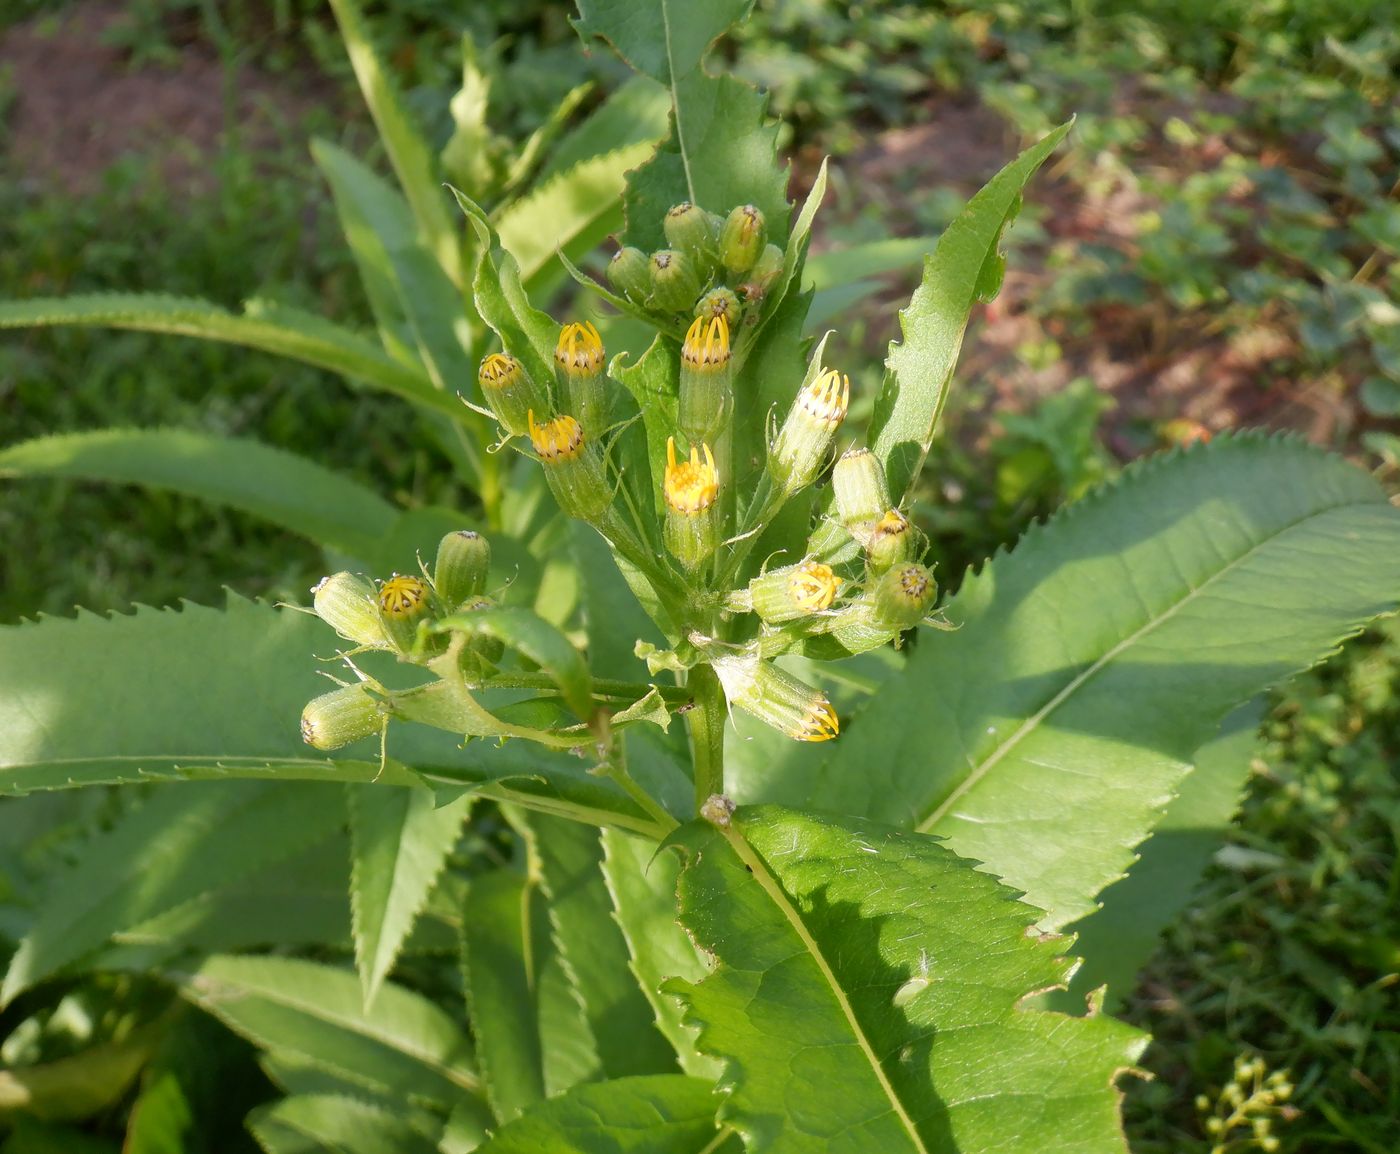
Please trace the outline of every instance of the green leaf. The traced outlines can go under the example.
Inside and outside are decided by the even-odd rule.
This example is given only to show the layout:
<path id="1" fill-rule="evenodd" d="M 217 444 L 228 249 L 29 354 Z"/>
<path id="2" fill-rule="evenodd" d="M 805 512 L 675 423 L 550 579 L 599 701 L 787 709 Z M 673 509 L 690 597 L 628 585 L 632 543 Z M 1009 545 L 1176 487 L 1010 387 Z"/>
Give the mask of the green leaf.
<path id="1" fill-rule="evenodd" d="M 606 824 L 614 820 L 650 833 L 655 825 L 614 783 L 591 775 L 581 759 L 519 743 L 460 742 L 460 737 L 415 725 L 391 725 L 388 761 L 381 767 L 377 742 L 371 737 L 328 758 L 302 744 L 297 725 L 303 704 L 329 688 L 316 654 L 331 655 L 340 643 L 319 618 L 231 597 L 227 611 L 189 605 L 179 612 L 139 608 L 132 616 L 57 618 L 0 629 L 0 793 L 174 778 L 268 778 L 412 785 L 422 776 L 440 785 L 475 788 L 490 796 Z M 392 660 L 377 664 L 365 654 L 365 667 L 392 684 L 406 675 Z"/>
<path id="2" fill-rule="evenodd" d="M 412 122 L 398 91 L 376 54 L 357 0 L 330 0 L 359 86 L 403 191 L 412 210 L 422 236 L 447 276 L 456 284 L 463 284 L 460 247 L 442 191 L 436 164 L 423 135 Z"/>
<path id="3" fill-rule="evenodd" d="M 390 358 L 378 347 L 357 334 L 315 316 L 280 305 L 249 301 L 240 315 L 203 300 L 152 294 L 96 294 L 92 295 L 0 302 L 0 329 L 36 326 L 71 325 L 101 326 L 187 336 L 232 343 L 311 364 L 458 418 L 462 406 L 458 400 L 436 390 L 422 372 Z"/>
<path id="4" fill-rule="evenodd" d="M 113 934 L 231 882 L 326 837 L 344 821 L 336 793 L 307 783 L 206 783 L 196 788 L 160 790 L 108 831 L 88 841 L 71 870 L 54 875 L 39 917 L 13 956 L 0 991 L 0 1003 L 9 1003 L 17 994 L 101 945 Z"/>
<path id="5" fill-rule="evenodd" d="M 434 795 L 427 789 L 383 790 L 365 786 L 347 787 L 353 854 L 350 888 L 356 959 L 366 1002 L 372 1002 L 415 923 L 451 850 L 456 844 L 474 799 L 470 793 L 435 808 Z"/>
<path id="6" fill-rule="evenodd" d="M 1013 893 L 928 837 L 863 823 L 840 824 L 773 807 L 739 810 L 726 831 L 689 826 L 681 834 L 689 859 L 680 881 L 681 917 L 700 947 L 714 953 L 715 971 L 699 983 L 673 981 L 666 987 L 686 1000 L 703 1050 L 724 1058 L 727 1098 L 719 1117 L 744 1135 L 748 1150 L 767 1154 L 955 1151 L 964 1154 L 1022 1149 L 1032 1132 L 1064 1154 L 1095 1154 L 1124 1149 L 1114 1079 L 1136 1059 L 1147 1039 L 1130 1028 L 1105 1017 L 1075 1018 L 1020 1006 L 1026 995 L 1066 981 L 1073 963 L 1058 955 L 1065 942 L 1033 933 L 1034 910 L 1015 901 Z"/>
<path id="7" fill-rule="evenodd" d="M 1070 130 L 1072 122 L 1056 129 L 1001 170 L 969 203 L 940 236 L 936 249 L 925 261 L 923 280 L 899 318 L 903 342 L 890 344 L 885 382 L 876 401 L 870 428 L 870 446 L 884 464 L 890 495 L 900 502 L 917 477 L 931 444 L 972 307 L 978 300 L 979 283 L 988 259 L 994 259 L 1003 232 L 1019 207 L 1021 190 Z"/>
<path id="8" fill-rule="evenodd" d="M 457 1100 L 476 1096 L 480 1087 L 467 1038 L 450 1016 L 426 997 L 386 982 L 372 1007 L 365 1009 L 358 977 L 350 971 L 293 958 L 216 956 L 182 979 L 183 996 L 259 1047 L 301 1057 L 359 1085 L 450 1108 Z"/>
<path id="9" fill-rule="evenodd" d="M 655 1075 L 616 1079 L 600 1084 L 583 1086 L 541 1104 L 499 1130 L 481 1150 L 481 1154 L 721 1154 L 737 1154 L 741 1147 L 736 1139 L 716 1147 L 717 1129 L 714 1116 L 718 1102 L 713 1086 L 705 1080 L 678 1075 Z"/>
<path id="10" fill-rule="evenodd" d="M 953 851 L 983 863 L 1046 912 L 1045 927 L 1060 928 L 1092 912 L 1097 893 L 1121 876 L 1200 749 L 1231 709 L 1330 653 L 1339 641 L 1394 605 L 1400 589 L 1400 515 L 1366 473 L 1297 441 L 1245 436 L 1150 460 L 1026 534 L 1017 547 L 968 577 L 945 609 L 954 631 L 922 635 L 902 677 L 891 680 L 846 727 L 826 763 L 790 784 L 835 812 L 859 813 L 945 836 Z"/>
<path id="11" fill-rule="evenodd" d="M 135 1030 L 119 1041 L 95 1045 L 63 1058 L 30 1066 L 10 1066 L 0 1071 L 0 1117 L 9 1117 L 19 1110 L 47 1120 L 59 1121 L 80 1120 L 112 1108 L 125 1096 L 151 1054 L 155 1041 L 154 1031 L 150 1027 Z"/>
<path id="12" fill-rule="evenodd" d="M 529 820 L 534 850 L 540 862 L 540 876 L 554 942 L 594 1037 L 603 1078 L 674 1072 L 675 1056 L 655 1025 L 653 1013 L 630 970 L 627 945 L 613 916 L 612 901 L 601 872 L 603 854 L 597 829 L 563 819 L 534 814 Z"/>
<path id="13" fill-rule="evenodd" d="M 392 525 L 398 512 L 370 489 L 294 454 L 255 442 L 179 429 L 110 429 L 39 438 L 0 449 L 0 477 L 68 477 L 169 489 L 244 510 L 321 544 L 358 557 L 370 553 Z"/>
<path id="14" fill-rule="evenodd" d="M 247 1117 L 248 1128 L 267 1154 L 437 1154 L 437 1146 L 388 1109 L 350 1097 L 331 1095 L 296 1095 L 259 1108 Z"/>
<path id="15" fill-rule="evenodd" d="M 581 38 L 604 38 L 632 68 L 664 84 L 698 69 L 710 45 L 732 25 L 746 17 L 754 0 L 717 0 L 702 4 L 665 0 L 655 3 L 642 3 L 637 0 L 579 0 L 579 17 L 572 21 Z"/>
<path id="16" fill-rule="evenodd" d="M 648 76 L 637 75 L 627 80 L 579 125 L 558 141 L 542 164 L 537 179 L 544 180 L 562 173 L 594 157 L 636 144 L 649 143 L 654 146 L 667 134 L 670 92 Z"/>

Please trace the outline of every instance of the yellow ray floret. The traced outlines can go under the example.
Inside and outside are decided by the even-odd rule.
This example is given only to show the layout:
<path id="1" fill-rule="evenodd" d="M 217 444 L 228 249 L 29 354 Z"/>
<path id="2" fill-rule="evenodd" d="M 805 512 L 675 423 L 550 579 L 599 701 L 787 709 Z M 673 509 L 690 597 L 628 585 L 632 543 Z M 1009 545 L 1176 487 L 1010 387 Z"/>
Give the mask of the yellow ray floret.
<path id="1" fill-rule="evenodd" d="M 426 584 L 421 580 L 413 576 L 394 575 L 383 583 L 380 590 L 378 600 L 381 611 L 387 616 L 394 618 L 405 618 L 415 615 L 425 603 L 428 593 Z"/>
<path id="2" fill-rule="evenodd" d="M 823 700 L 810 707 L 798 731 L 792 734 L 796 739 L 811 742 L 827 741 L 839 737 L 839 719 L 829 702 Z"/>
<path id="3" fill-rule="evenodd" d="M 840 581 L 830 566 L 811 560 L 796 567 L 789 578 L 789 589 L 794 605 L 805 612 L 815 613 L 828 609 L 834 601 L 840 586 Z"/>
<path id="4" fill-rule="evenodd" d="M 479 382 L 483 388 L 506 388 L 520 378 L 521 371 L 520 362 L 510 354 L 494 353 L 484 358 L 479 368 Z"/>
<path id="5" fill-rule="evenodd" d="M 601 371 L 605 358 L 604 346 L 596 328 L 589 322 L 565 324 L 560 333 L 554 354 L 556 362 L 569 375 L 592 375 Z"/>
<path id="6" fill-rule="evenodd" d="M 820 375 L 800 394 L 799 403 L 805 411 L 818 421 L 833 426 L 839 425 L 848 412 L 850 387 L 848 378 L 835 370 L 828 370 Z"/>
<path id="7" fill-rule="evenodd" d="M 727 365 L 731 357 L 729 325 L 725 315 L 709 317 L 697 317 L 688 330 L 682 349 L 682 358 L 685 366 L 694 371 L 715 371 Z"/>
<path id="8" fill-rule="evenodd" d="M 562 415 L 540 424 L 536 424 L 532 409 L 528 414 L 528 428 L 533 448 L 540 458 L 547 463 L 575 457 L 582 451 L 584 444 L 584 435 L 579 422 L 569 415 Z"/>
<path id="9" fill-rule="evenodd" d="M 712 453 L 707 443 L 691 447 L 688 461 L 677 462 L 674 438 L 668 438 L 666 467 L 664 481 L 664 496 L 669 508 L 684 514 L 693 514 L 703 511 L 714 503 L 718 492 L 718 476 Z M 701 450 L 704 458 L 702 463 Z"/>

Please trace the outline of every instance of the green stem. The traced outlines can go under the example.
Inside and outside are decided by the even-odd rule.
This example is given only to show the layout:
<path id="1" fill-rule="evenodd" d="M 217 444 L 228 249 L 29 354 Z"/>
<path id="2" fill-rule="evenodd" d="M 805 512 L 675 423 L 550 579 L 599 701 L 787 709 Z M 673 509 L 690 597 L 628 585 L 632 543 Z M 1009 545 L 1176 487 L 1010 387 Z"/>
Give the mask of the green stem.
<path id="1" fill-rule="evenodd" d="M 686 687 L 693 696 L 696 705 L 685 715 L 691 738 L 694 786 L 697 812 L 710 796 L 724 793 L 724 728 L 727 714 L 725 694 L 718 678 L 711 666 L 702 663 L 690 670 Z"/>
<path id="2" fill-rule="evenodd" d="M 640 807 L 663 829 L 663 837 L 680 824 L 654 797 L 631 776 L 626 766 L 625 742 L 616 741 L 607 764 L 606 775 L 612 780 Z"/>
<path id="3" fill-rule="evenodd" d="M 598 697 L 631 701 L 639 700 L 655 689 L 667 704 L 674 706 L 687 704 L 692 698 L 691 692 L 684 687 L 664 686 L 610 679 L 594 678 L 592 684 L 594 695 Z M 557 691 L 558 683 L 549 674 L 521 673 L 510 672 L 493 676 L 481 683 L 478 689 L 524 689 Z"/>

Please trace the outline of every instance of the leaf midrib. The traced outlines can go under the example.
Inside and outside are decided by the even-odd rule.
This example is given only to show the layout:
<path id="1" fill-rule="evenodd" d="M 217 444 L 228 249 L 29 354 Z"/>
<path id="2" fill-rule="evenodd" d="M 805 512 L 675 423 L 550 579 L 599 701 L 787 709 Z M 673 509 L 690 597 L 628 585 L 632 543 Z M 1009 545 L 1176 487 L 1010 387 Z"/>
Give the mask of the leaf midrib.
<path id="1" fill-rule="evenodd" d="M 661 9 L 663 21 L 663 31 L 667 60 L 667 71 L 677 143 L 685 175 L 689 199 L 692 204 L 697 202 L 688 153 L 685 144 L 678 87 L 673 53 L 671 28 L 669 14 L 670 0 L 661 0 Z"/>
<path id="2" fill-rule="evenodd" d="M 1301 525 L 1339 509 L 1370 504 L 1375 502 L 1348 500 L 1316 509 L 1280 527 L 1218 570 L 1159 615 L 1150 619 L 1078 674 L 967 775 L 929 815 L 916 826 L 916 832 L 928 834 L 957 802 L 968 793 L 1023 740 L 1035 732 L 1050 715 L 1096 674 L 1113 662 L 1118 656 L 1173 617 L 1182 609 L 1261 550 Z"/>

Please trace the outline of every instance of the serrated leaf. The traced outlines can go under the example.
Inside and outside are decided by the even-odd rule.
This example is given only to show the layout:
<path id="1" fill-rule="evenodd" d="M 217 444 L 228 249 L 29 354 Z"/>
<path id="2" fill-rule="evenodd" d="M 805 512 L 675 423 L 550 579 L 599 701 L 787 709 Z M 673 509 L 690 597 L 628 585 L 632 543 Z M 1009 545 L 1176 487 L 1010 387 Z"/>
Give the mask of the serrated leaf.
<path id="1" fill-rule="evenodd" d="M 330 835 L 344 820 L 337 793 L 308 783 L 205 783 L 182 790 L 164 789 L 85 846 L 72 869 L 54 875 L 37 921 L 19 944 L 0 988 L 0 1003 L 10 1002 L 17 994 L 101 945 L 114 933 L 227 884 Z"/>
<path id="2" fill-rule="evenodd" d="M 666 85 L 698 68 L 710 45 L 732 25 L 745 17 L 754 0 L 717 0 L 704 4 L 684 3 L 679 0 L 661 0 L 649 3 L 641 0 L 579 0 L 579 17 L 572 22 L 582 38 L 603 38 L 634 69 Z"/>
<path id="3" fill-rule="evenodd" d="M 646 142 L 655 145 L 667 134 L 670 92 L 664 86 L 642 74 L 630 78 L 613 92 L 576 127 L 572 129 L 550 149 L 540 168 L 537 179 L 544 180 L 564 172 L 593 157 L 621 148 Z"/>
<path id="4" fill-rule="evenodd" d="M 249 1115 L 247 1127 L 268 1154 L 437 1154 L 437 1146 L 388 1109 L 355 1098 L 330 1095 L 296 1095 L 259 1108 Z"/>
<path id="5" fill-rule="evenodd" d="M 1064 1154 L 1100 1154 L 1126 1148 L 1119 1125 L 1115 1077 L 1133 1062 L 1147 1039 L 1123 1024 L 1101 1017 L 1076 1019 L 1019 1005 L 1029 993 L 1066 981 L 1073 964 L 1059 955 L 1064 942 L 1032 933 L 1036 911 L 1014 900 L 1014 893 L 928 837 L 864 823 L 841 824 L 773 807 L 739 810 L 727 830 L 693 826 L 681 833 L 689 859 L 680 879 L 681 919 L 701 947 L 714 953 L 715 971 L 699 983 L 673 981 L 666 987 L 686 1000 L 703 1050 L 725 1059 L 723 1121 L 741 1131 L 751 1154 L 900 1152 L 976 1154 L 1022 1149 L 1032 1132 Z"/>
<path id="6" fill-rule="evenodd" d="M 181 335 L 236 344 L 293 359 L 325 369 L 455 417 L 460 415 L 460 402 L 435 390 L 425 374 L 387 356 L 380 348 L 357 334 L 316 316 L 280 305 L 270 306 L 251 301 L 243 314 L 236 314 L 205 300 L 156 294 L 97 294 L 0 302 L 0 329 L 39 326 L 72 325 L 99 326 Z"/>
<path id="7" fill-rule="evenodd" d="M 886 364 L 888 371 L 870 421 L 871 449 L 884 464 L 890 494 L 898 503 L 914 483 L 929 449 L 946 396 L 971 309 L 987 286 L 982 273 L 989 259 L 994 259 L 1002 233 L 1018 206 L 1021 190 L 1070 130 L 1072 122 L 1054 130 L 1011 162 L 979 191 L 941 235 L 933 253 L 926 258 L 922 282 L 899 318 L 903 342 L 892 342 Z"/>
<path id="8" fill-rule="evenodd" d="M 299 456 L 253 441 L 170 428 L 166 429 L 111 429 L 38 438 L 0 449 L 0 477 L 68 477 L 169 489 L 243 510 L 322 544 L 355 556 L 367 556 L 393 524 L 397 511 L 370 489 Z"/>
<path id="9" fill-rule="evenodd" d="M 499 1130 L 482 1149 L 482 1154 L 738 1154 L 742 1147 L 736 1139 L 716 1146 L 717 1128 L 714 1117 L 718 1101 L 711 1083 L 681 1075 L 654 1075 L 616 1079 L 600 1084 L 583 1086 L 541 1104 Z"/>
<path id="10" fill-rule="evenodd" d="M 348 970 L 293 958 L 216 956 L 207 960 L 183 979 L 181 994 L 260 1047 L 301 1057 L 357 1084 L 449 1108 L 462 1097 L 476 1097 L 480 1088 L 467 1038 L 449 1015 L 426 997 L 386 982 L 372 1007 L 365 1009 L 358 977 Z"/>
<path id="11" fill-rule="evenodd" d="M 1131 467 L 1119 482 L 1082 499 L 967 579 L 945 610 L 954 631 L 922 635 L 903 676 L 890 681 L 846 727 L 826 762 L 793 785 L 835 812 L 860 813 L 946 836 L 950 847 L 1026 892 L 1028 901 L 1047 912 L 1043 925 L 1059 928 L 1093 911 L 1097 893 L 1121 876 L 1201 747 L 1232 708 L 1326 655 L 1373 617 L 1394 607 L 1400 584 L 1400 515 L 1369 475 L 1298 441 L 1233 437 Z"/>
<path id="12" fill-rule="evenodd" d="M 347 786 L 353 856 L 350 889 L 356 960 L 366 1002 L 371 1003 L 414 925 L 449 854 L 457 842 L 474 799 L 470 793 L 437 807 L 432 793 L 426 789 L 384 790 L 363 786 Z"/>

